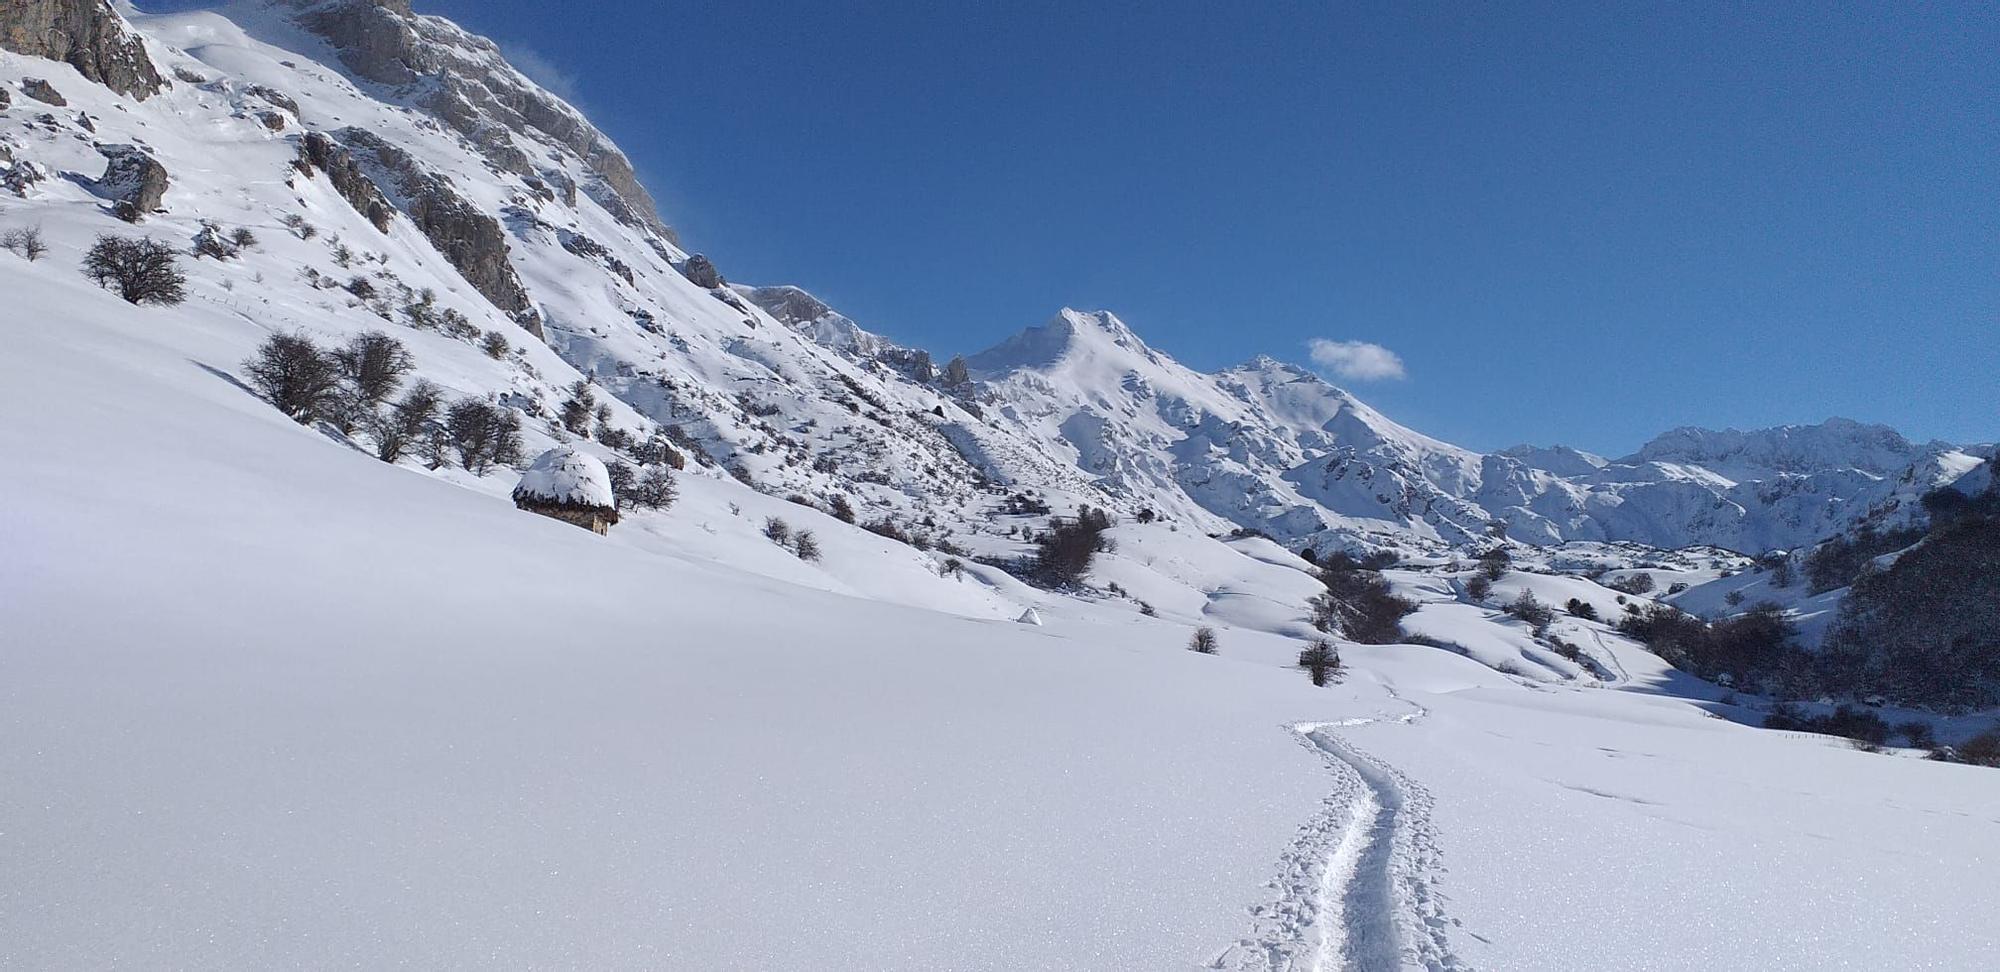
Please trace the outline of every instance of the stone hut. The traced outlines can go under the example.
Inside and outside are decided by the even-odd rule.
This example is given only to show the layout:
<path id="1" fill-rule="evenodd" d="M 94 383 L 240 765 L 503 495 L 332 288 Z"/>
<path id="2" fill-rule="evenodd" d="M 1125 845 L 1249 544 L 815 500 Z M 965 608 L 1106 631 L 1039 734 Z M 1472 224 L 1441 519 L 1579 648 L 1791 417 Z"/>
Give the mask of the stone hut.
<path id="1" fill-rule="evenodd" d="M 566 444 L 551 449 L 538 456 L 523 475 L 512 496 L 517 508 L 565 521 L 603 536 L 619 519 L 608 471 L 600 460 Z"/>

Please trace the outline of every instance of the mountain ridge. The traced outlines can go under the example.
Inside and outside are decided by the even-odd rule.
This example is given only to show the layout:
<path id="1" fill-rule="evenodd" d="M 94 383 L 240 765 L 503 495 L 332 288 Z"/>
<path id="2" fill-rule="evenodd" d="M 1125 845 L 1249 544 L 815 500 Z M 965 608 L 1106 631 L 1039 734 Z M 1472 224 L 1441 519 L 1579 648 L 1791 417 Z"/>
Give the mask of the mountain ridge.
<path id="1" fill-rule="evenodd" d="M 730 285 L 707 259 L 682 247 L 614 142 L 568 104 L 507 64 L 494 43 L 398 0 L 242 0 L 218 12 L 117 17 L 177 81 L 129 108 L 112 90 L 81 98 L 88 75 L 58 76 L 83 101 L 76 116 L 0 114 L 0 150 L 20 189 L 8 212 L 61 216 L 64 245 L 77 246 L 100 202 L 83 190 L 102 158 L 78 147 L 139 143 L 174 176 L 148 226 L 193 235 L 204 222 L 310 220 L 341 229 L 317 240 L 270 239 L 257 272 L 310 285 L 281 284 L 290 312 L 248 309 L 228 267 L 202 265 L 196 295 L 277 322 L 339 332 L 401 317 L 388 298 L 329 297 L 324 283 L 372 274 L 371 290 L 432 294 L 480 327 L 553 350 L 445 375 L 517 410 L 554 442 L 575 433 L 549 421 L 574 380 L 592 383 L 615 403 L 615 425 L 674 430 L 713 465 L 771 492 L 854 500 L 868 513 L 985 529 L 993 491 L 1037 491 L 1060 503 L 1155 511 L 1207 531 L 1258 530 L 1295 546 L 1467 551 L 1495 542 L 1633 541 L 1666 548 L 1709 544 L 1750 552 L 1803 545 L 1861 522 L 1895 522 L 1916 514 L 1916 496 L 1976 466 L 1977 455 L 1944 443 L 1913 444 L 1892 430 L 1845 421 L 1762 430 L 1671 429 L 1620 461 L 1561 447 L 1474 452 L 1406 428 L 1310 369 L 1263 356 L 1208 374 L 1179 364 L 1110 311 L 1067 309 L 940 370 L 928 353 L 876 335 L 800 287 Z M 353 248 L 382 251 L 373 272 L 341 262 Z M 30 54 L 10 54 L 9 75 L 27 76 Z M 275 179 L 284 185 L 245 196 L 245 188 Z M 72 173 L 70 182 L 32 177 L 35 172 Z"/>

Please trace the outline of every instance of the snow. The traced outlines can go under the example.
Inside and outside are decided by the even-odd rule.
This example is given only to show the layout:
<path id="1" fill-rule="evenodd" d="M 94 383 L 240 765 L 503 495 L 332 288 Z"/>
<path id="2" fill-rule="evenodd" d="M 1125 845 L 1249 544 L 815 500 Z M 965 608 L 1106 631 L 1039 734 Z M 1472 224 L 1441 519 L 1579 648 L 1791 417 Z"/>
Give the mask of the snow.
<path id="1" fill-rule="evenodd" d="M 866 535 L 722 479 L 694 478 L 681 506 L 634 523 L 733 526 L 738 540 L 693 552 L 621 528 L 607 541 L 513 510 L 500 496 L 381 464 L 301 427 L 200 366 L 226 337 L 198 308 L 132 311 L 83 285 L 66 289 L 0 261 L 20 314 L 0 321 L 0 449 L 22 467 L 0 483 L 0 643 L 6 644 L 0 741 L 0 965 L 462 964 L 720 967 L 1257 968 L 1258 955 L 1447 956 L 1470 968 L 1981 966 L 1996 951 L 1993 820 L 2000 772 L 1881 756 L 1721 722 L 1657 689 L 1521 683 L 1446 650 L 1342 644 L 1347 682 L 1317 690 L 1288 667 L 1296 639 L 1225 626 L 1220 657 L 1185 652 L 1186 623 L 1140 617 L 1122 602 L 1045 599 L 1045 628 L 896 605 L 766 576 L 765 556 L 794 560 L 753 532 L 761 499 L 834 537 Z M 1198 584 L 1304 574 L 1266 544 L 1120 526 L 1123 567 Z M 838 573 L 858 579 L 884 559 L 855 546 Z"/>
<path id="2" fill-rule="evenodd" d="M 515 499 L 609 509 L 615 508 L 616 503 L 607 469 L 603 461 L 572 446 L 566 445 L 549 449 L 538 456 L 523 473 L 513 492 Z"/>
<path id="3" fill-rule="evenodd" d="M 148 145 L 174 173 L 165 213 L 125 227 L 74 178 L 0 196 L 0 226 L 42 225 L 53 249 L 35 265 L 0 253 L 0 554 L 0 967 L 579 966 L 598 968 L 1988 968 L 1999 951 L 1999 772 L 1856 751 L 1828 737 L 1760 731 L 1712 717 L 1722 695 L 1596 622 L 1556 621 L 1589 664 L 1569 664 L 1496 608 L 1525 590 L 1556 606 L 1572 596 L 1615 618 L 1616 593 L 1550 566 L 1569 561 L 1709 581 L 1742 557 L 1590 541 L 1532 551 L 1476 605 L 1443 539 L 1496 513 L 1567 536 L 1619 518 L 1666 535 L 1735 528 L 1692 518 L 1736 482 L 1706 468 L 1526 452 L 1503 464 L 1408 431 L 1308 373 L 1267 359 L 1211 376 L 1180 367 L 1109 314 L 1068 312 L 972 403 L 810 339 L 869 345 L 845 327 L 803 334 L 688 284 L 669 264 L 686 253 L 619 223 L 585 193 L 574 208 L 529 198 L 457 139 L 349 81 L 280 23 L 237 11 L 139 18 L 157 58 L 219 77 L 132 104 L 59 65 L 0 53 L 0 82 L 49 75 L 107 141 Z M 576 488 L 602 499 L 604 447 L 551 427 L 569 385 L 592 376 L 617 428 L 674 423 L 719 460 L 691 458 L 671 509 L 633 512 L 605 539 L 512 508 L 513 474 L 378 463 L 361 442 L 292 422 L 249 392 L 240 364 L 271 332 L 298 331 L 326 346 L 390 330 L 446 392 L 519 409 L 529 450 L 559 452 Z M 286 183 L 292 144 L 245 115 L 240 89 L 257 82 L 297 96 L 306 124 L 370 126 L 449 175 L 483 208 L 533 211 L 511 225 L 514 264 L 550 323 L 541 343 L 483 301 L 403 218 L 380 234 L 318 178 Z M 1460 647 L 1339 645 L 1345 679 L 1317 689 L 1294 667 L 1317 582 L 1294 552 L 1301 537 L 1429 552 L 1386 576 L 1421 605 L 1408 628 Z M 97 232 L 191 240 L 204 216 L 261 238 L 237 261 L 187 261 L 191 298 L 178 308 L 130 308 L 74 271 Z M 997 516 L 998 494 L 970 485 L 975 467 L 1066 509 L 1085 501 L 1125 513 L 1081 594 L 1041 591 L 974 557 L 1019 557 L 1039 516 Z M 308 282 L 304 269 L 327 276 L 390 271 L 517 349 L 501 357 Z M 0 116 L 0 134 L 38 165 L 92 177 L 104 161 L 64 118 L 48 130 L 17 109 Z M 790 494 L 933 530 L 969 551 L 959 565 L 787 500 Z M 1881 487 L 1857 468 L 1807 474 L 1844 497 L 1897 496 L 1974 463 L 1914 446 L 1923 475 Z M 561 230 L 603 242 L 634 270 L 630 284 L 561 248 Z M 760 533 L 769 516 L 816 533 L 823 556 L 808 562 Z M 1438 517 L 1405 519 L 1375 491 L 1408 485 L 1437 500 Z M 1742 572 L 1675 598 L 1693 610 L 1764 579 Z M 1297 527 L 1280 539 L 1216 539 L 1236 517 Z M 1560 459 L 1635 482 L 1565 480 L 1544 468 Z M 1799 490 L 1788 530 L 1829 523 Z M 1219 655 L 1185 650 L 1196 625 L 1218 629 Z M 330 236 L 376 259 L 338 267 Z M 296 211 L 321 231 L 301 240 L 279 220 Z M 765 490 L 749 489 L 720 467 L 740 462 Z"/>

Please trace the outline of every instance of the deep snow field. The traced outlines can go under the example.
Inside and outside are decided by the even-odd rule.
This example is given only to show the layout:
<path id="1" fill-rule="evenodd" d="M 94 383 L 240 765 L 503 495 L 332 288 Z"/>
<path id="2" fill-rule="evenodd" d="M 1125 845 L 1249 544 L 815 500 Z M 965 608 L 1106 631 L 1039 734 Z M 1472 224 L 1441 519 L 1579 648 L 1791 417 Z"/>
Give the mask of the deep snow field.
<path id="1" fill-rule="evenodd" d="M 1100 572 L 1159 610 L 1036 593 L 985 567 L 943 580 L 914 552 L 715 476 L 685 475 L 679 505 L 630 517 L 605 539 L 510 507 L 511 474 L 458 484 L 381 463 L 291 422 L 224 376 L 262 332 L 203 303 L 136 312 L 90 287 L 0 261 L 0 456 L 0 967 L 502 967 L 1101 969 L 1562 968 L 1990 968 L 2000 951 L 2000 774 L 1734 725 L 1706 714 L 1686 679 L 1613 634 L 1585 642 L 1610 678 L 1564 678 L 1432 574 L 1396 574 L 1426 604 L 1411 626 L 1486 652 L 1520 652 L 1521 677 L 1435 647 L 1342 645 L 1346 681 L 1318 690 L 1292 668 L 1312 581 L 1275 545 L 1127 524 Z M 756 535 L 763 516 L 779 512 L 821 531 L 825 560 L 807 565 Z M 1183 650 L 1193 623 L 1220 627 L 1219 657 Z M 1588 584 L 1517 573 L 1520 584 Z M 1012 621 L 1032 604 L 1043 626 Z"/>
<path id="2" fill-rule="evenodd" d="M 15 98 L 0 133 L 50 176 L 21 197 L 0 192 L 0 230 L 40 226 L 52 250 L 37 264 L 0 252 L 0 969 L 383 967 L 761 969 L 1992 969 L 2000 964 L 2000 772 L 1749 727 L 1759 704 L 1676 671 L 1608 626 L 1562 616 L 1552 630 L 1585 656 L 1566 660 L 1494 608 L 1524 592 L 1618 616 L 1620 595 L 1581 576 L 1514 570 L 1475 604 L 1432 525 L 1379 519 L 1387 485 L 1307 467 L 1298 443 L 1371 442 L 1440 481 L 1468 481 L 1482 458 L 1409 431 L 1299 370 L 1267 359 L 1206 377 L 1153 352 L 1112 315 L 1069 312 L 978 362 L 1011 397 L 979 418 L 964 399 L 839 350 L 682 274 L 690 254 L 614 217 L 593 198 L 542 201 L 431 117 L 344 76 L 333 53 L 246 3 L 242 29 L 211 12 L 135 17 L 161 67 L 199 75 L 140 103 L 88 82 L 67 65 L 0 52 L 0 82 L 47 76 L 72 102 L 61 112 Z M 690 461 L 670 510 L 627 513 L 607 538 L 513 509 L 516 472 L 383 465 L 358 445 L 291 422 L 245 387 L 243 361 L 272 332 L 295 329 L 328 347 L 377 328 L 408 344 L 421 378 L 523 411 L 528 457 L 556 442 L 546 418 L 576 380 L 593 377 L 618 429 L 689 428 L 776 495 Z M 1275 541 L 1215 538 L 1231 523 L 1197 501 L 1306 500 L 1295 478 L 1341 522 L 1419 543 L 1389 579 L 1420 605 L 1405 630 L 1448 647 L 1340 645 L 1345 678 L 1316 689 L 1295 666 L 1318 580 Z M 375 230 L 326 181 L 291 170 L 300 131 L 379 131 L 508 221 L 509 258 L 542 309 L 546 341 L 501 314 L 402 216 Z M 969 556 L 1023 553 L 1015 528 L 1046 526 L 973 485 L 982 473 L 1038 491 L 1060 512 L 1115 497 L 1174 522 L 1119 524 L 1082 597 L 1043 592 Z M 1727 551 L 1582 541 L 1521 554 L 1523 567 L 1647 569 L 1689 611 L 1778 593 L 1813 635 L 1832 618 L 1833 599 L 1778 591 Z M 259 237 L 237 260 L 193 260 L 185 305 L 134 309 L 76 270 L 98 232 L 191 241 L 205 218 Z M 96 142 L 145 144 L 173 169 L 165 208 L 134 229 L 107 215 Z M 506 352 L 381 317 L 334 280 L 390 275 L 508 342 Z M 969 550 L 964 567 L 784 500 L 791 491 L 932 527 Z M 1714 493 L 1618 484 L 1668 514 L 1712 507 Z M 762 535 L 769 516 L 815 533 L 824 556 L 809 563 Z M 1175 477 L 1190 427 L 1215 438 L 1196 487 Z M 624 255 L 619 277 L 563 244 L 578 232 Z M 261 85 L 299 100 L 280 130 L 258 120 Z M 1185 650 L 1198 625 L 1217 629 L 1218 656 Z M 1196 426 L 1167 420 L 1166 399 L 1202 405 Z M 1525 483 L 1566 495 L 1552 472 L 1521 466 Z M 1991 724 L 1985 715 L 1940 727 L 1947 741 Z"/>

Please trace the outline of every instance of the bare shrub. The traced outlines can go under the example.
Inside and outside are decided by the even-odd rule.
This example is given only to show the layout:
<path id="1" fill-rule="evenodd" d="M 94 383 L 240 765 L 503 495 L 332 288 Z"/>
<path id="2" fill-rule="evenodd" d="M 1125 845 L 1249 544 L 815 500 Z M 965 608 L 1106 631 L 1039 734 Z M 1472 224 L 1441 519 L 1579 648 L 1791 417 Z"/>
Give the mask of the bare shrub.
<path id="1" fill-rule="evenodd" d="M 468 398 L 453 404 L 448 410 L 445 423 L 446 441 L 458 453 L 460 464 L 476 475 L 483 476 L 496 464 L 506 465 L 519 461 L 521 450 L 519 413 L 481 400 Z"/>
<path id="2" fill-rule="evenodd" d="M 1299 654 L 1296 666 L 1306 671 L 1315 686 L 1323 687 L 1336 680 L 1341 670 L 1341 663 L 1337 650 L 1329 640 L 1322 638 L 1310 642 Z"/>
<path id="3" fill-rule="evenodd" d="M 185 300 L 186 277 L 179 268 L 174 249 L 151 238 L 133 239 L 101 234 L 88 252 L 83 265 L 85 273 L 101 287 L 115 288 L 122 298 L 135 305 L 148 303 L 168 305 L 177 304 Z"/>
<path id="4" fill-rule="evenodd" d="M 1192 636 L 1188 645 L 1189 650 L 1199 653 L 1212 655 L 1217 653 L 1219 644 L 1216 633 L 1212 627 L 1203 626 L 1198 628 Z"/>
<path id="5" fill-rule="evenodd" d="M 301 424 L 308 424 L 331 413 L 338 397 L 340 372 L 338 364 L 302 334 L 274 334 L 259 347 L 255 356 L 245 362 L 245 368 L 253 385 L 272 405 Z"/>

